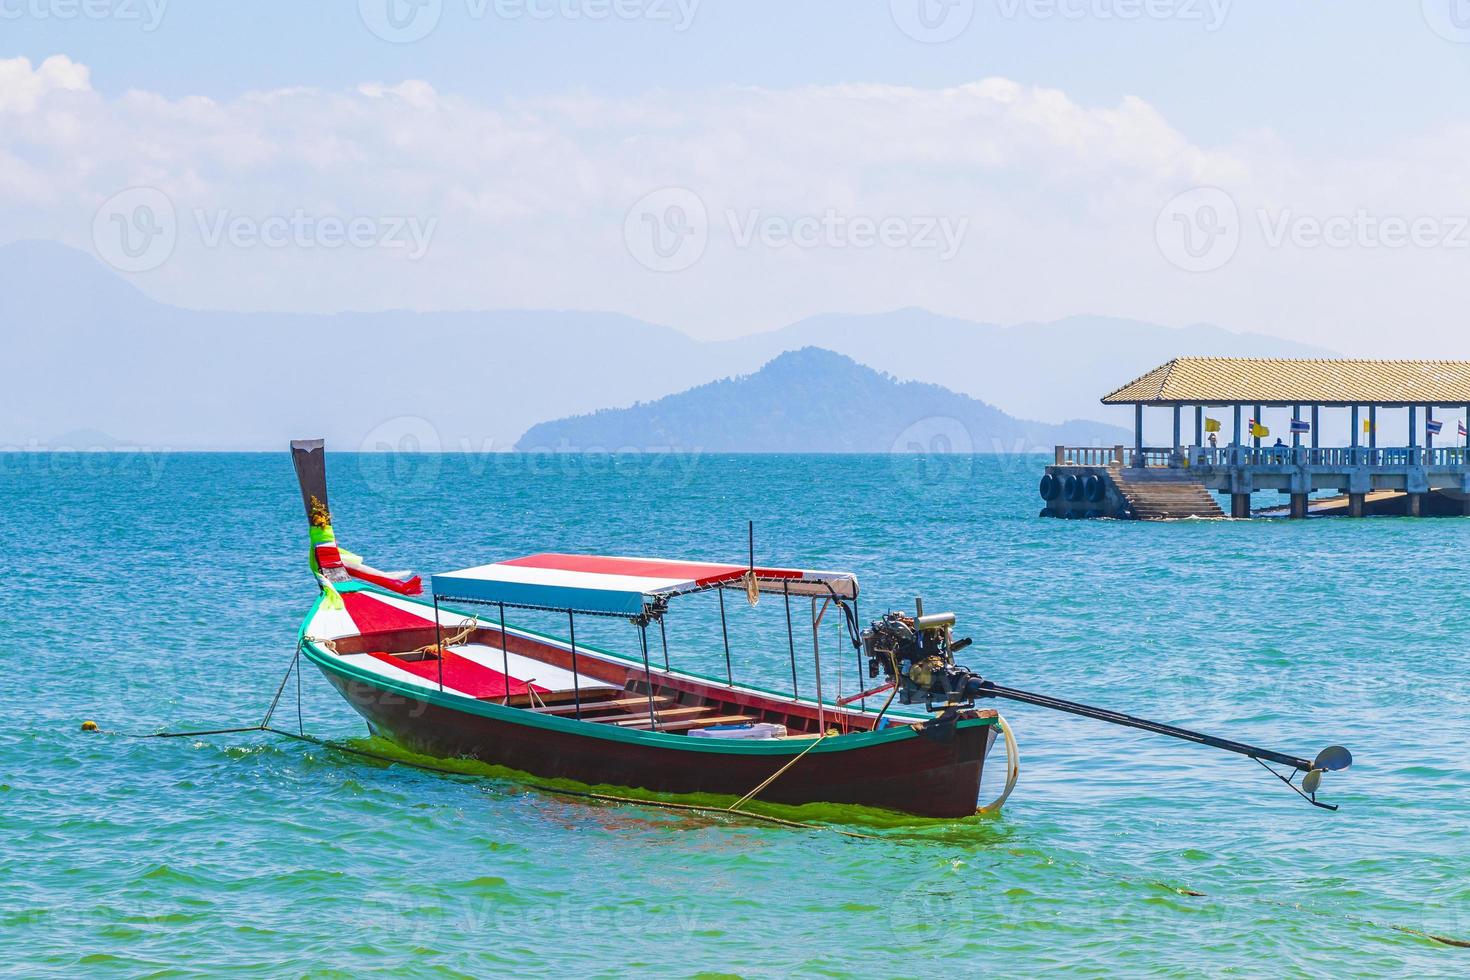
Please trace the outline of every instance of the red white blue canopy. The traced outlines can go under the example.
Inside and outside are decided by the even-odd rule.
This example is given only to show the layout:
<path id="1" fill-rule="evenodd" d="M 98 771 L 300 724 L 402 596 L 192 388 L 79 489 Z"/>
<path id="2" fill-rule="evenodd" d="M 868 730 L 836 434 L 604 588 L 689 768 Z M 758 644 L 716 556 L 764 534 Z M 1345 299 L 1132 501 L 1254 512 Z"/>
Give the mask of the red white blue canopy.
<path id="1" fill-rule="evenodd" d="M 432 590 L 437 597 L 528 607 L 636 616 L 656 599 L 713 588 L 740 588 L 751 569 L 743 565 L 644 558 L 553 554 L 539 554 L 432 576 Z M 849 573 L 755 566 L 754 571 L 760 591 L 807 596 L 855 598 L 858 590 L 857 579 Z"/>

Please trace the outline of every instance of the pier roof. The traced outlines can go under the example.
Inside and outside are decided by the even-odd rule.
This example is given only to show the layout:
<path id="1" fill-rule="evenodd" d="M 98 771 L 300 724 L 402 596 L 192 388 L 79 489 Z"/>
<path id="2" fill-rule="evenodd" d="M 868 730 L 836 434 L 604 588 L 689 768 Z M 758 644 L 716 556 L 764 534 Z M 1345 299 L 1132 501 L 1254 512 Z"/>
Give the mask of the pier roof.
<path id="1" fill-rule="evenodd" d="M 1180 357 L 1158 367 L 1101 399 L 1104 404 L 1254 404 L 1280 406 L 1303 404 L 1334 405 L 1470 405 L 1470 361 L 1433 360 L 1309 359 L 1203 357 Z"/>

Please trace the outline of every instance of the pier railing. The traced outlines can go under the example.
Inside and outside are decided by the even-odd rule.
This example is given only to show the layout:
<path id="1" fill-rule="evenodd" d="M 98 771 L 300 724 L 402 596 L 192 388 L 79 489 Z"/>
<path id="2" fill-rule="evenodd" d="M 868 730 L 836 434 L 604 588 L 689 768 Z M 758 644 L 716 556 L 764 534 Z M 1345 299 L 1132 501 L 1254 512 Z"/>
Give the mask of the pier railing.
<path id="1" fill-rule="evenodd" d="M 1134 448 L 1119 445 L 1111 447 L 1070 447 L 1058 446 L 1055 450 L 1055 465 L 1096 466 L 1118 465 L 1131 468 L 1135 468 L 1141 465 L 1147 467 L 1167 467 L 1171 465 L 1171 459 L 1177 461 L 1182 458 L 1183 451 L 1170 448 L 1146 447 L 1140 451 Z"/>
<path id="2" fill-rule="evenodd" d="M 1367 468 L 1402 469 L 1415 466 L 1430 468 L 1470 467 L 1470 448 L 1461 446 L 1445 447 L 1324 447 L 1265 446 L 1180 447 L 1176 448 L 1144 447 L 1141 451 L 1132 447 L 1058 447 L 1055 451 L 1055 464 L 1061 466 L 1122 466 L 1128 468 L 1169 468 L 1209 466 Z"/>

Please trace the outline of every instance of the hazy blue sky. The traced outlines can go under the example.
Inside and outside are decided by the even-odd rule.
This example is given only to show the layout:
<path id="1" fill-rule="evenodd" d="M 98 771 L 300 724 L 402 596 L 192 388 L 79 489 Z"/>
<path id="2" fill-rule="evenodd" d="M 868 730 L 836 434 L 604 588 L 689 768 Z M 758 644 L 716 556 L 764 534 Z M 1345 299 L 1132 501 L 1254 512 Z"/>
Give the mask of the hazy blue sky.
<path id="1" fill-rule="evenodd" d="M 826 310 L 868 311 L 915 305 L 973 319 L 1012 322 L 1094 312 L 1179 324 L 1205 320 L 1355 351 L 1470 354 L 1464 316 L 1470 284 L 1470 0 L 366 0 L 334 3 L 131 0 L 0 0 L 0 239 L 43 237 L 93 249 L 152 295 L 185 305 L 246 309 L 535 307 L 609 309 L 673 325 L 698 336 L 734 336 Z"/>

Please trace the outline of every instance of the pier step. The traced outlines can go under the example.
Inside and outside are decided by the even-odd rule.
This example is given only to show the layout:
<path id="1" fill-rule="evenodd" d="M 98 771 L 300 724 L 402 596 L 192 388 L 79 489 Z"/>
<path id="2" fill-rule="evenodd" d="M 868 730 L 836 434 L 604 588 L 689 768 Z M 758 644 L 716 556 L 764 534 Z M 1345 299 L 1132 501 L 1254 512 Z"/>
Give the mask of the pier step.
<path id="1" fill-rule="evenodd" d="M 1185 478 L 1173 479 L 1129 479 L 1127 471 L 1114 467 L 1111 472 L 1114 483 L 1127 502 L 1133 517 L 1144 520 L 1161 520 L 1195 518 L 1221 518 L 1225 516 L 1214 496 L 1199 482 Z"/>

